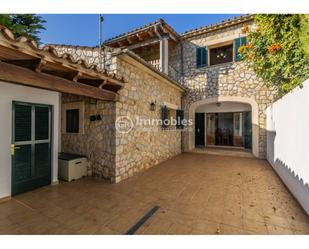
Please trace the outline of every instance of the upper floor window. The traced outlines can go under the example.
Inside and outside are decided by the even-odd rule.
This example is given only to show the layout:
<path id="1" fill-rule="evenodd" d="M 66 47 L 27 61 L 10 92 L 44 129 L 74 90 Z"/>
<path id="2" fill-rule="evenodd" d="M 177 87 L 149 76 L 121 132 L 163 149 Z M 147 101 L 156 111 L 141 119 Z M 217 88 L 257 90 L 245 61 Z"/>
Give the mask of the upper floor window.
<path id="1" fill-rule="evenodd" d="M 231 62 L 235 61 L 239 61 L 242 59 L 240 54 L 238 53 L 238 49 L 242 46 L 247 44 L 247 40 L 246 37 L 239 37 L 241 38 L 237 38 L 232 42 L 231 40 L 230 44 L 226 44 L 222 46 L 212 47 L 198 47 L 196 50 L 196 64 L 197 68 L 202 67 L 204 67 L 210 65 L 214 65 Z"/>
<path id="2" fill-rule="evenodd" d="M 223 63 L 232 62 L 233 60 L 233 44 L 229 44 L 231 45 L 220 46 L 222 47 L 217 47 L 210 49 L 210 65 L 222 64 Z"/>

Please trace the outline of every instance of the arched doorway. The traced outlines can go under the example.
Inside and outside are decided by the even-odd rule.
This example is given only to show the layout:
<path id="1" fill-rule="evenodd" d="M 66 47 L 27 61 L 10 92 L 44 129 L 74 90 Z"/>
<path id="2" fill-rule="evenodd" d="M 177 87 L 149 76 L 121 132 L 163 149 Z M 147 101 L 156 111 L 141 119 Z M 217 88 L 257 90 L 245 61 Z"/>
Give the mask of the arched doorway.
<path id="1" fill-rule="evenodd" d="M 212 141 L 211 139 L 217 139 L 215 143 L 216 144 L 220 143 L 221 140 L 215 137 L 211 138 L 207 132 L 207 127 L 209 130 L 209 125 L 212 121 L 210 120 L 215 117 L 212 115 L 217 115 L 216 118 L 221 118 L 221 128 L 228 128 L 229 122 L 235 122 L 235 119 L 245 120 L 246 113 L 250 113 L 250 136 L 252 148 L 252 152 L 254 156 L 259 157 L 259 136 L 258 113 L 258 104 L 254 99 L 241 97 L 216 97 L 201 100 L 193 103 L 189 109 L 189 118 L 193 120 L 193 128 L 191 132 L 189 132 L 189 141 L 188 146 L 189 150 L 194 149 L 199 142 L 197 139 L 201 141 L 204 139 L 206 145 Z M 205 128 L 204 138 L 202 133 L 200 138 L 197 129 L 203 129 L 203 118 L 206 122 L 204 124 Z M 223 143 L 238 144 L 233 136 L 233 142 L 227 138 L 228 139 L 224 139 Z M 238 127 L 241 134 L 245 134 L 242 130 L 241 132 L 242 127 Z M 208 128 L 206 123 L 208 118 Z M 198 126 L 201 122 L 202 126 Z M 217 125 L 217 129 L 219 124 L 212 124 Z M 232 130 L 235 130 L 235 125 Z M 202 115 L 196 115 L 200 113 Z M 242 145 L 240 142 L 239 145 Z M 245 147 L 245 144 L 242 146 Z"/>

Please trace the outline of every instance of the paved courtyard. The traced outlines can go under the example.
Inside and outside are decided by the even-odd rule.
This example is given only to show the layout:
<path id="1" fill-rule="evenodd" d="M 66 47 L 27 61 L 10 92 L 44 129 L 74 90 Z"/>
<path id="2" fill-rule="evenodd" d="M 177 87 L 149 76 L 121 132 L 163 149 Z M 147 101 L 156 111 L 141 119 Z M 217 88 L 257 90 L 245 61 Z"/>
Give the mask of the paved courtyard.
<path id="1" fill-rule="evenodd" d="M 309 234 L 309 221 L 308 217 L 280 180 L 266 161 L 249 158 L 242 158 L 201 154 L 185 153 L 139 174 L 118 184 L 111 184 L 99 179 L 87 178 L 69 183 L 62 182 L 56 186 L 49 186 L 27 193 L 16 196 L 10 201 L 0 204 L 0 234 L 124 234 L 152 208 L 157 205 L 161 207 L 137 230 L 136 234 Z"/>

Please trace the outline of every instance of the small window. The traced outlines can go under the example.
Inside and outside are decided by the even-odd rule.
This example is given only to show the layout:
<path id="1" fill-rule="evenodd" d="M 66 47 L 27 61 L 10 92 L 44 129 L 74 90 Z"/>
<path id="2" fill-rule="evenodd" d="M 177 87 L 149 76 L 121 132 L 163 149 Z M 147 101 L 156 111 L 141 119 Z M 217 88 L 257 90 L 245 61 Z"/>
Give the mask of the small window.
<path id="1" fill-rule="evenodd" d="M 69 109 L 71 110 L 66 110 L 66 132 L 69 133 L 79 133 L 79 109 Z"/>
<path id="2" fill-rule="evenodd" d="M 210 49 L 210 65 L 214 65 L 231 62 L 233 61 L 233 44 L 228 45 Z"/>
<path id="3" fill-rule="evenodd" d="M 170 108 L 169 108 L 166 106 L 162 106 L 161 108 L 161 112 L 162 128 L 165 129 L 167 128 L 172 129 L 176 128 L 177 129 L 183 129 L 182 123 L 181 123 L 183 119 L 183 111 Z"/>

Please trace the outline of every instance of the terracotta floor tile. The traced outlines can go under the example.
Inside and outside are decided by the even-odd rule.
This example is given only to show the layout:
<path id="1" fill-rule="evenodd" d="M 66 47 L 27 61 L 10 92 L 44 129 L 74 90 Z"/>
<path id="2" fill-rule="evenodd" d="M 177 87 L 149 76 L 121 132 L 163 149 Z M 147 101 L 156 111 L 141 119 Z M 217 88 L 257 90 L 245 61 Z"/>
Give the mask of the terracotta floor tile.
<path id="1" fill-rule="evenodd" d="M 191 233 L 193 230 L 193 228 L 188 226 L 184 226 L 183 224 L 177 223 L 173 223 L 168 230 L 167 234 L 172 235 L 182 235 L 191 234 Z"/>
<path id="2" fill-rule="evenodd" d="M 282 227 L 275 225 L 267 224 L 267 226 L 268 234 L 273 235 L 289 235 L 293 234 L 293 233 L 292 229 L 284 227 Z"/>
<path id="3" fill-rule="evenodd" d="M 219 224 L 219 228 L 216 232 L 216 234 L 221 235 L 243 235 L 248 234 L 245 231 L 238 227 L 236 227 L 229 225 L 223 224 Z"/>
<path id="4" fill-rule="evenodd" d="M 0 204 L 0 234 L 123 234 L 145 215 L 153 206 L 160 206 L 159 210 L 137 230 L 136 234 L 309 234 L 309 218 L 266 161 L 253 159 L 188 153 L 183 154 L 140 173 L 118 184 L 112 184 L 97 178 L 86 178 L 69 183 L 63 182 L 55 186 L 49 186 L 16 196 L 12 200 Z"/>
<path id="5" fill-rule="evenodd" d="M 259 222 L 255 220 L 249 219 L 243 219 L 243 228 L 244 230 L 249 232 L 253 234 L 259 234 L 264 235 L 268 234 L 268 232 L 267 227 L 265 222 Z"/>

